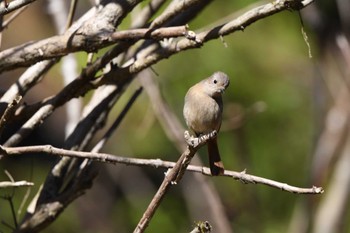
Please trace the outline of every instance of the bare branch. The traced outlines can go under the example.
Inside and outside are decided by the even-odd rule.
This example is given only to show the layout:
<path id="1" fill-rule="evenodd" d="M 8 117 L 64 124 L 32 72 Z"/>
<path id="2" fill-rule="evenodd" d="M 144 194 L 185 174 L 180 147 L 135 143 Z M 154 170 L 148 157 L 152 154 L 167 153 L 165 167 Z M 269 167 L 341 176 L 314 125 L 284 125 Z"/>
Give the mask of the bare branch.
<path id="1" fill-rule="evenodd" d="M 68 14 L 68 18 L 66 23 L 65 30 L 69 30 L 67 29 L 72 25 L 73 19 L 76 9 L 78 1 L 79 0 L 72 0 L 70 6 L 69 12 Z"/>
<path id="2" fill-rule="evenodd" d="M 122 40 L 130 40 L 149 39 L 153 39 L 158 40 L 168 38 L 184 36 L 187 34 L 187 26 L 177 26 L 173 27 L 168 27 L 156 29 L 147 29 L 149 28 L 141 29 L 134 29 L 116 32 L 110 35 L 110 42 L 116 42 Z"/>
<path id="3" fill-rule="evenodd" d="M 14 182 L 8 181 L 3 181 L 1 182 L 0 183 L 0 188 L 5 188 L 22 187 L 26 187 L 33 186 L 34 184 L 34 183 L 26 181 L 18 181 Z"/>
<path id="4" fill-rule="evenodd" d="M 197 48 L 201 47 L 206 42 L 230 34 L 234 32 L 244 30 L 248 26 L 253 23 L 269 16 L 285 10 L 298 10 L 312 3 L 315 0 L 305 0 L 300 2 L 299 0 L 275 0 L 277 1 L 256 7 L 250 10 L 233 20 L 227 23 L 199 33 L 191 38 L 184 38 L 177 41 L 176 40 L 170 43 L 166 46 L 161 46 L 152 45 L 158 48 L 153 50 L 149 53 L 146 53 L 132 64 L 125 68 L 131 73 L 136 73 L 152 65 L 165 58 L 167 58 L 175 54 L 188 49 Z"/>
<path id="5" fill-rule="evenodd" d="M 37 42 L 31 42 L 8 49 L 0 53 L 0 72 L 6 70 L 24 66 L 29 66 L 39 61 L 40 61 L 52 58 L 58 58 L 73 52 L 82 51 L 93 52 L 117 42 L 130 40 L 133 41 L 141 39 L 152 39 L 157 40 L 174 37 L 186 36 L 187 30 L 186 26 L 179 26 L 177 27 L 170 27 L 153 30 L 154 29 L 133 29 L 108 33 L 104 32 L 89 32 L 89 34 L 83 34 L 80 32 L 74 32 L 68 31 L 64 35 L 51 37 Z"/>
<path id="6" fill-rule="evenodd" d="M 22 7 L 31 3 L 35 1 L 36 0 L 14 0 L 10 2 L 9 2 L 7 6 L 1 7 L 0 8 L 0 16 L 3 15 L 7 14 Z"/>
<path id="7" fill-rule="evenodd" d="M 159 159 L 143 159 L 124 157 L 104 153 L 100 153 L 77 151 L 67 150 L 53 147 L 49 145 L 44 145 L 42 146 L 14 147 L 1 147 L 3 155 L 8 156 L 21 155 L 29 153 L 44 153 L 55 156 L 63 156 L 79 158 L 86 158 L 101 162 L 105 162 L 115 164 L 121 164 L 139 166 L 148 166 L 156 168 L 173 168 L 177 163 L 167 161 L 163 161 Z M 253 184 L 263 184 L 284 191 L 301 194 L 320 194 L 324 192 L 322 187 L 300 188 L 276 181 L 248 174 L 244 171 L 240 172 L 226 170 L 222 176 L 231 177 L 246 184 L 250 183 Z M 200 173 L 207 176 L 212 176 L 209 168 L 200 166 L 189 165 L 187 168 L 188 171 Z"/>
<path id="8" fill-rule="evenodd" d="M 96 51 L 99 47 L 93 47 L 92 45 L 97 43 L 97 45 L 107 43 L 98 40 L 106 39 L 111 33 L 115 32 L 116 27 L 121 21 L 141 0 L 125 0 L 122 5 L 112 1 L 100 8 L 94 8 L 81 17 L 77 22 L 76 21 L 64 35 L 56 36 L 37 42 L 30 42 L 16 47 L 23 51 L 21 52 L 14 50 L 11 48 L 0 53 L 0 72 L 6 70 L 12 69 L 23 66 L 29 66 L 39 61 L 51 58 L 56 58 L 67 54 L 67 50 L 71 52 L 81 47 L 84 47 L 84 43 L 90 46 L 92 47 L 86 51 Z M 95 43 L 89 42 L 88 38 L 92 39 L 95 38 Z M 78 45 L 77 43 L 83 42 L 83 44 Z M 28 51 L 29 48 L 35 50 L 31 51 Z M 47 43 L 48 40 L 51 43 Z"/>

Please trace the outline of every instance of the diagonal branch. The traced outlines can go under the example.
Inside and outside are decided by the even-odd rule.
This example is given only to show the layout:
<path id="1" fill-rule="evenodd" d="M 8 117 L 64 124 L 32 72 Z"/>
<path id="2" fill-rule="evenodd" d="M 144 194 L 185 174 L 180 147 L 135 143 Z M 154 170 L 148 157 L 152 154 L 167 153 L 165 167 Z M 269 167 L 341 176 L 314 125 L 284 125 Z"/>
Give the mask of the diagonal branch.
<path id="1" fill-rule="evenodd" d="M 285 10 L 299 10 L 311 4 L 314 0 L 306 0 L 302 1 L 296 0 L 277 0 L 273 2 L 253 8 L 235 19 L 226 23 L 193 35 L 192 36 L 177 40 L 162 46 L 156 45 L 150 45 L 156 47 L 150 52 L 146 52 L 133 63 L 125 68 L 128 73 L 137 73 L 146 68 L 157 63 L 161 60 L 169 57 L 185 50 L 201 47 L 204 43 L 238 31 L 244 30 L 248 26 L 257 21 Z M 149 51 L 149 48 L 144 49 Z"/>
<path id="2" fill-rule="evenodd" d="M 5 50 L 0 53 L 0 72 L 20 67 L 33 65 L 36 62 L 51 58 L 58 58 L 64 55 L 69 51 L 71 52 L 79 48 L 83 48 L 85 43 L 92 47 L 86 51 L 93 51 L 99 48 L 98 46 L 94 48 L 93 44 L 98 45 L 102 43 L 97 41 L 100 39 L 104 39 L 116 30 L 116 27 L 126 16 L 141 0 L 124 0 L 122 4 L 114 1 L 111 1 L 98 8 L 93 8 L 85 14 L 75 23 L 69 29 L 65 34 L 56 36 L 36 42 L 31 42 L 12 48 Z M 95 39 L 94 43 L 89 41 L 89 39 Z M 57 54 L 52 53 L 54 50 Z M 84 43 L 79 45 L 78 43 Z M 28 50 L 29 48 L 34 50 Z"/>
<path id="3" fill-rule="evenodd" d="M 9 2 L 7 6 L 1 6 L 0 9 L 0 16 L 7 14 L 11 12 L 29 4 L 35 1 L 36 0 L 14 0 L 10 2 Z"/>

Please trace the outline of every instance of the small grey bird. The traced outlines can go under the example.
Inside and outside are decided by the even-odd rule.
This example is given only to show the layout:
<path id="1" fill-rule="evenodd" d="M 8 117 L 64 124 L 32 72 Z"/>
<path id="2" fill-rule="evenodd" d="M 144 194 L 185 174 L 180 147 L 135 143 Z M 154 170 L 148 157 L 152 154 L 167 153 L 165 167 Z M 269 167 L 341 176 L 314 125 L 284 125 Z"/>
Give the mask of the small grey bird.
<path id="1" fill-rule="evenodd" d="M 211 132 L 215 130 L 219 132 L 222 120 L 222 114 L 223 108 L 222 95 L 224 91 L 229 85 L 229 78 L 224 72 L 215 72 L 214 74 L 191 87 L 186 94 L 183 113 L 186 123 L 189 128 L 197 137 Z M 214 175 L 224 174 L 224 167 L 220 157 L 217 142 L 217 138 L 215 137 L 207 142 L 208 151 L 211 174 Z"/>

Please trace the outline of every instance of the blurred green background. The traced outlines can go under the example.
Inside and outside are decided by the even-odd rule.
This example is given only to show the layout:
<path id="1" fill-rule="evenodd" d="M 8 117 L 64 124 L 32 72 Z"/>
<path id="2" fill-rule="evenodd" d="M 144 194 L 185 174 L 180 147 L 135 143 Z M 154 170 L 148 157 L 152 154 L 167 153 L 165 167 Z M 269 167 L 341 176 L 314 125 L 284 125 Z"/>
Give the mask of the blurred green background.
<path id="1" fill-rule="evenodd" d="M 223 124 L 219 137 L 219 148 L 226 169 L 242 171 L 246 168 L 248 173 L 297 186 L 308 187 L 321 184 L 310 184 L 310 163 L 316 135 L 318 131 L 315 118 L 313 92 L 313 78 L 314 64 L 319 52 L 311 30 L 305 29 L 309 39 L 313 58 L 309 58 L 307 46 L 302 36 L 300 19 L 298 13 L 286 11 L 259 21 L 244 30 L 224 37 L 227 48 L 221 40 L 211 41 L 199 49 L 185 51 L 159 63 L 152 67 L 158 75 L 154 74 L 164 98 L 185 126 L 182 115 L 183 99 L 189 87 L 216 71 L 223 71 L 230 76 L 231 84 L 224 96 L 224 117 Z M 132 232 L 162 180 L 165 170 L 161 169 L 131 167 L 122 165 L 112 165 L 98 164 L 100 173 L 92 189 L 74 203 L 51 225 L 43 232 Z M 247 185 L 229 178 L 222 177 L 206 178 L 207 182 L 212 183 L 218 192 L 231 225 L 235 232 L 262 232 L 266 233 L 287 232 L 297 203 L 312 199 L 316 201 L 322 196 L 306 196 L 288 193 L 261 185 Z M 168 139 L 153 113 L 148 97 L 144 91 L 138 99 L 104 150 L 108 153 L 130 157 L 157 158 L 164 160 L 176 161 L 180 154 Z M 203 193 L 193 189 L 191 174 L 186 174 L 183 182 L 171 188 L 150 224 L 147 232 L 189 232 L 195 221 L 208 220 L 208 215 L 212 210 L 207 208 L 204 202 L 201 210 L 194 211 L 191 202 L 185 201 L 185 195 L 191 195 L 199 200 L 203 200 Z M 45 12 L 45 2 L 36 2 L 3 33 L 3 49 L 19 44 L 25 41 L 41 39 L 54 34 L 49 16 Z M 0 180 L 8 180 L 2 171 L 6 169 L 18 180 L 32 180 L 36 184 L 31 190 L 30 199 L 34 196 L 55 159 L 40 155 L 28 158 L 8 158 L 0 164 Z M 248 5 L 255 1 L 216 1 L 205 9 L 189 26 L 191 30 L 200 29 L 209 22 L 214 22 Z M 65 138 L 63 130 L 65 122 L 64 109 L 60 109 L 36 133 L 40 144 L 47 143 L 59 146 Z M 63 85 L 57 66 L 47 76 L 36 92 L 26 97 L 29 102 L 57 93 Z M 110 123 L 117 116 L 134 91 L 140 85 L 137 78 L 116 105 L 110 118 Z M 8 201 L 0 199 L 0 217 L 2 221 L 13 224 Z M 0 80 L 1 87 L 5 89 L 16 80 L 22 69 L 10 75 L 6 72 Z M 16 189 L 14 195 L 14 207 L 18 209 L 26 189 Z M 76 56 L 83 67 L 86 58 L 86 53 L 77 53 Z M 82 14 L 88 7 L 88 2 L 79 2 L 79 9 Z M 207 155 L 205 149 L 201 149 L 200 157 L 207 166 Z M 232 123 L 231 119 L 239 116 L 244 118 L 239 124 Z M 10 232 L 6 226 L 0 225 L 1 232 Z M 10 190 L 2 191 L 2 196 L 13 194 Z"/>

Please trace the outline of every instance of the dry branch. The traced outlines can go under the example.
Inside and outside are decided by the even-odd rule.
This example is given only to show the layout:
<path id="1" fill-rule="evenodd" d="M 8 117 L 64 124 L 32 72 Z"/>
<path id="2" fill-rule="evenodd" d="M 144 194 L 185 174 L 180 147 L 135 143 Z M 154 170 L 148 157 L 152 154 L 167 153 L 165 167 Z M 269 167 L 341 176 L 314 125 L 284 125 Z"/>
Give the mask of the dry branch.
<path id="1" fill-rule="evenodd" d="M 10 2 L 9 2 L 7 6 L 1 6 L 0 9 L 0 16 L 7 14 L 11 12 L 29 4 L 35 1 L 36 0 L 14 0 Z"/>
<path id="2" fill-rule="evenodd" d="M 18 67 L 29 66 L 39 61 L 52 58 L 58 58 L 71 52 L 77 51 L 77 49 L 82 48 L 88 49 L 85 51 L 96 51 L 100 45 L 108 42 L 104 41 L 110 34 L 115 32 L 117 26 L 121 21 L 141 0 L 127 0 L 122 4 L 117 4 L 117 2 L 112 1 L 104 5 L 100 8 L 93 8 L 89 11 L 70 27 L 70 29 L 62 35 L 55 36 L 36 42 L 30 42 L 5 50 L 0 53 L 0 72 L 7 70 L 14 69 Z"/>
<path id="3" fill-rule="evenodd" d="M 158 47 L 158 49 L 141 57 L 128 67 L 127 68 L 130 73 L 136 73 L 147 67 L 151 66 L 161 60 L 177 53 L 188 49 L 201 47 L 206 42 L 230 34 L 234 32 L 244 30 L 248 26 L 256 21 L 285 10 L 298 10 L 312 3 L 315 0 L 306 0 L 302 1 L 296 0 L 277 0 L 277 1 L 253 8 L 242 15 L 224 24 L 196 34 L 193 38 L 189 39 L 187 38 L 174 41 L 166 46 Z"/>
<path id="4" fill-rule="evenodd" d="M 8 181 L 3 181 L 1 182 L 0 183 L 0 188 L 5 188 L 22 187 L 26 187 L 33 186 L 34 184 L 34 183 L 26 181 L 18 181 L 14 182 Z"/>
<path id="5" fill-rule="evenodd" d="M 57 148 L 50 145 L 44 145 L 40 146 L 14 147 L 0 147 L 4 156 L 16 156 L 31 153 L 44 153 L 48 155 L 90 159 L 95 161 L 116 164 L 120 164 L 138 166 L 148 166 L 156 168 L 173 168 L 176 163 L 167 161 L 163 161 L 159 159 L 144 159 L 125 157 L 104 153 L 98 153 L 68 150 Z M 240 172 L 226 170 L 222 176 L 231 177 L 236 180 L 243 182 L 243 183 L 260 184 L 266 185 L 284 191 L 301 194 L 319 194 L 323 193 L 323 187 L 302 188 L 289 185 L 288 184 L 248 174 L 244 171 Z M 186 170 L 188 171 L 200 173 L 207 176 L 212 176 L 209 168 L 200 166 L 189 165 Z"/>
<path id="6" fill-rule="evenodd" d="M 39 61 L 54 58 L 59 58 L 70 53 L 79 51 L 94 52 L 115 43 L 122 41 L 136 41 L 142 39 L 147 39 L 160 40 L 165 38 L 185 36 L 187 32 L 186 26 L 179 26 L 175 27 L 171 27 L 155 29 L 155 30 L 146 28 L 144 29 L 133 29 L 108 33 L 103 31 L 98 33 L 94 32 L 89 32 L 89 34 L 85 34 L 78 32 L 67 31 L 64 35 L 55 36 L 36 42 L 31 42 L 8 49 L 0 53 L 0 72 L 18 67 L 29 66 Z"/>

